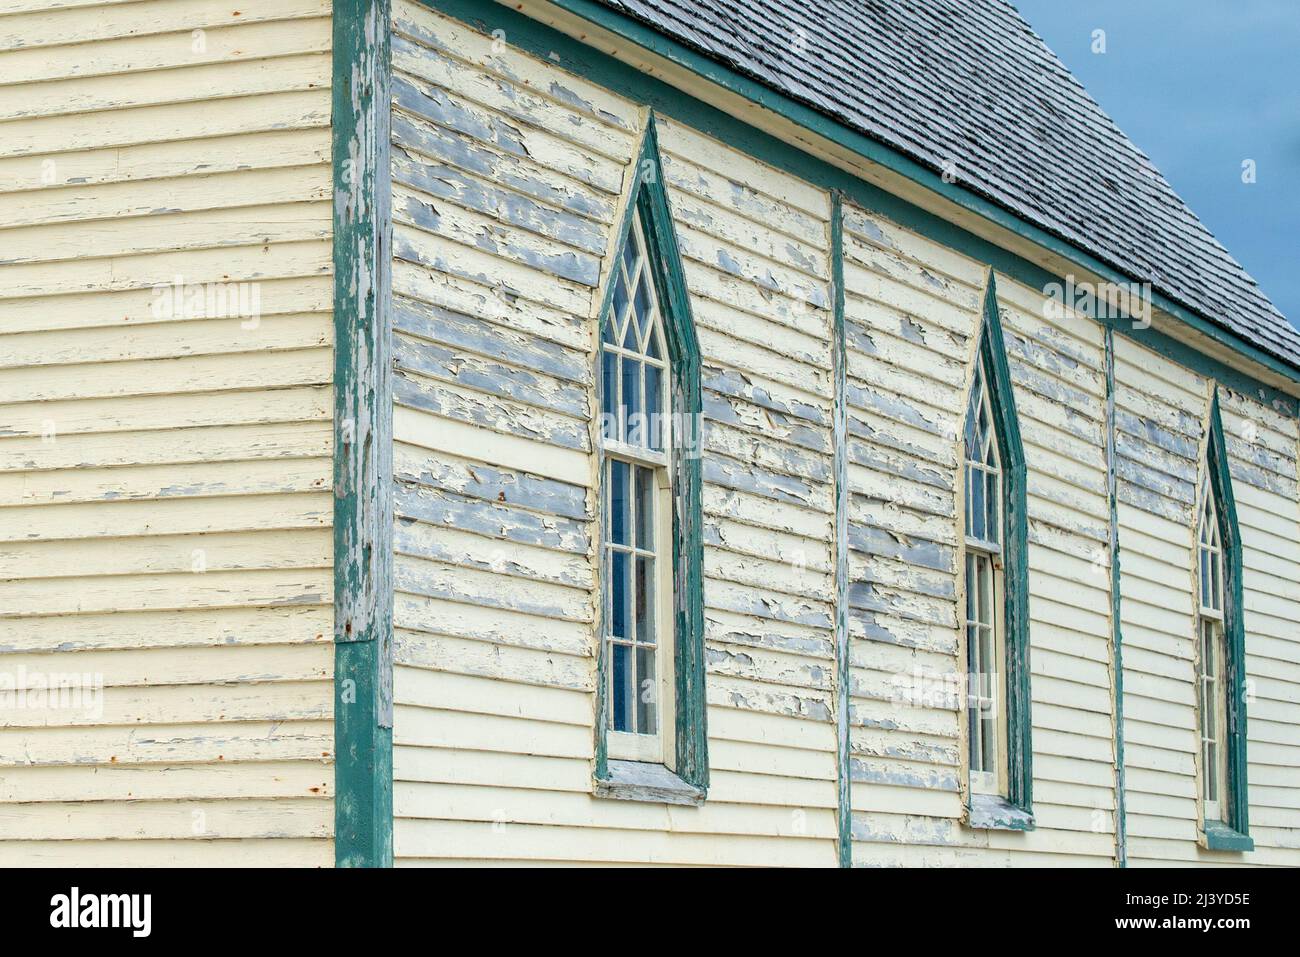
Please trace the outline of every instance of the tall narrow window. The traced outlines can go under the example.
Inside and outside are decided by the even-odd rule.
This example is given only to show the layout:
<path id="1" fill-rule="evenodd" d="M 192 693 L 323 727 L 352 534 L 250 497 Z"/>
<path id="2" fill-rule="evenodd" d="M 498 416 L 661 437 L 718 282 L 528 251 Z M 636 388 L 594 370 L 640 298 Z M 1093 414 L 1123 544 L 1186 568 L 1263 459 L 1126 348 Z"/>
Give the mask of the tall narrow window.
<path id="1" fill-rule="evenodd" d="M 1242 619 L 1242 568 L 1239 531 L 1217 392 L 1211 402 L 1204 472 L 1198 503 L 1196 538 L 1196 641 L 1200 795 L 1203 843 L 1212 850 L 1245 851 L 1254 849 L 1248 830 L 1244 629 Z"/>
<path id="2" fill-rule="evenodd" d="M 1224 682 L 1226 667 L 1225 653 L 1222 537 L 1218 514 L 1210 487 L 1207 482 L 1202 495 L 1198 536 L 1199 606 L 1199 692 L 1201 723 L 1202 794 L 1205 820 L 1222 821 L 1222 804 L 1227 788 L 1227 757 L 1224 741 L 1227 722 L 1227 701 Z"/>
<path id="3" fill-rule="evenodd" d="M 670 718 L 673 686 L 671 530 L 663 525 L 672 508 L 671 428 L 665 428 L 664 411 L 670 408 L 662 320 L 648 260 L 640 213 L 634 210 L 626 245 L 615 267 L 611 307 L 602 326 L 601 349 L 603 434 L 604 562 L 607 584 L 604 590 L 610 714 L 609 756 L 620 759 L 671 762 L 672 723 L 660 720 L 666 710 Z"/>
<path id="4" fill-rule="evenodd" d="M 667 196 L 662 187 L 654 117 L 650 118 L 640 156 L 634 161 L 631 198 L 612 260 L 600 326 L 598 367 L 600 480 L 600 653 L 597 698 L 596 791 L 604 796 L 691 804 L 703 799 L 708 780 L 703 648 L 701 480 L 699 455 L 700 359 Z"/>
<path id="5" fill-rule="evenodd" d="M 964 633 L 967 661 L 966 704 L 970 802 L 968 824 L 980 828 L 1025 829 L 1033 828 L 1026 548 L 1025 464 L 997 304 L 995 282 L 990 271 L 962 440 L 962 557 L 965 579 Z"/>
<path id="6" fill-rule="evenodd" d="M 968 699 L 971 788 L 973 792 L 999 794 L 1004 790 L 1006 777 L 1005 638 L 1004 616 L 1000 607 L 1004 592 L 1002 506 L 1002 465 L 982 363 L 977 365 L 967 416 L 964 445 L 965 455 L 966 632 L 969 681 Z"/>

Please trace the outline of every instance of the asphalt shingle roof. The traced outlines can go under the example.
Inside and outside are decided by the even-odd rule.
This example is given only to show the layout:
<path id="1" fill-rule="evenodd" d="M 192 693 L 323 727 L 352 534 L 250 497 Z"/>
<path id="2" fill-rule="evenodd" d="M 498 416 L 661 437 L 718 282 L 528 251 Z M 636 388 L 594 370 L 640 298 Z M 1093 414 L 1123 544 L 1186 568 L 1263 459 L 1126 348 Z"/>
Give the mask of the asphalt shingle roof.
<path id="1" fill-rule="evenodd" d="M 1253 280 L 1198 219 L 1149 160 L 1110 119 L 1006 0 L 599 0 L 662 33 L 940 172 L 953 163 L 962 185 L 1159 292 L 1276 357 L 1300 367 L 1300 337 Z"/>

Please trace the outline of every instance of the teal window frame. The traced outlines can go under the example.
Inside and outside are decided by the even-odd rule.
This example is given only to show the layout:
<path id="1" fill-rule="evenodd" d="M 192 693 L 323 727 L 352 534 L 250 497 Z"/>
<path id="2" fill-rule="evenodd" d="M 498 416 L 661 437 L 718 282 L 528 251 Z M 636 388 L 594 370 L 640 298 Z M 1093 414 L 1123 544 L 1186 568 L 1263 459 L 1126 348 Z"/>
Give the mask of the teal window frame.
<path id="1" fill-rule="evenodd" d="M 1201 813 L 1203 845 L 1211 850 L 1245 852 L 1255 849 L 1253 840 L 1249 835 L 1249 814 L 1247 742 L 1246 664 L 1245 657 L 1242 548 L 1240 532 L 1216 384 L 1211 399 L 1205 457 L 1205 477 L 1218 512 L 1224 582 L 1223 638 L 1225 645 L 1226 726 L 1224 744 L 1226 753 L 1227 787 L 1223 821 L 1206 821 Z M 1199 498 L 1195 522 L 1199 533 Z M 1202 795 L 1198 792 L 1198 806 L 1203 808 Z M 1198 693 L 1198 729 L 1201 719 Z"/>
<path id="2" fill-rule="evenodd" d="M 609 731 L 608 666 L 603 620 L 598 625 L 595 768 L 598 795 L 674 803 L 699 803 L 706 797 L 709 777 L 704 645 L 701 440 L 701 358 L 668 197 L 664 185 L 655 116 L 650 112 L 640 150 L 635 158 L 628 202 L 620 220 L 619 237 L 611 262 L 621 261 L 635 214 L 639 214 L 646 246 L 646 255 L 658 299 L 669 358 L 669 399 L 673 437 L 671 445 L 672 508 L 673 658 L 675 688 L 673 774 L 683 787 L 665 783 L 662 777 L 648 783 L 641 770 L 629 778 L 608 755 L 607 736 Z M 598 318 L 602 328 L 610 313 L 614 286 L 609 281 Z M 601 408 L 601 377 L 596 367 L 597 409 Z M 606 575 L 602 564 L 598 587 L 604 590 Z"/>
<path id="3" fill-rule="evenodd" d="M 1030 644 L 1028 598 L 1027 470 L 997 300 L 995 274 L 989 270 L 976 356 L 983 372 L 1002 462 L 1002 500 L 1003 618 L 1006 680 L 1005 684 L 1007 789 L 1004 795 L 969 794 L 967 822 L 973 829 L 1032 830 L 1035 826 L 1032 802 L 1032 722 L 1030 688 Z M 966 480 L 964 452 L 960 462 L 962 488 Z M 966 550 L 961 529 L 963 566 Z"/>

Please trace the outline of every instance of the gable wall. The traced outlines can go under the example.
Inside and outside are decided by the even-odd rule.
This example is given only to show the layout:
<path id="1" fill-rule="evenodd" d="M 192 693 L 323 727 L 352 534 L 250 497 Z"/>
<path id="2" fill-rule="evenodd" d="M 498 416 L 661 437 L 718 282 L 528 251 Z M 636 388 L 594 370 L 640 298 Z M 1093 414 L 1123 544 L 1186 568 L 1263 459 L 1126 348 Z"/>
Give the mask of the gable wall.
<path id="1" fill-rule="evenodd" d="M 11 700 L 0 706 L 0 859 L 7 864 L 329 864 L 333 861 L 331 493 L 330 6 L 325 0 L 80 2 L 0 1 L 0 522 L 0 673 L 30 685 L 57 674 L 87 675 L 103 687 L 100 705 L 57 710 Z M 186 283 L 257 283 L 261 321 L 154 310 L 155 287 L 177 279 Z"/>

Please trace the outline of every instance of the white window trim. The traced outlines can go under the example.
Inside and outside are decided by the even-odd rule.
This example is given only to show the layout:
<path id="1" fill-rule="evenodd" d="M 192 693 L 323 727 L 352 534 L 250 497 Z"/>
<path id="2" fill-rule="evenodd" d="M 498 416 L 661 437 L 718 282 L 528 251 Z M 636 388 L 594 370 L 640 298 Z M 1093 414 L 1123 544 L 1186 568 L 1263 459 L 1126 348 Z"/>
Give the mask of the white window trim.
<path id="1" fill-rule="evenodd" d="M 966 733 L 969 787 L 972 794 L 1005 796 L 1009 789 L 1008 753 L 1010 744 L 1007 708 L 1005 601 L 1005 577 L 1001 541 L 977 538 L 970 534 L 973 488 L 970 480 L 972 470 L 995 475 L 997 492 L 996 515 L 1000 524 L 1005 509 L 1002 452 L 996 429 L 987 380 L 977 359 L 972 390 L 978 390 L 979 404 L 989 423 L 989 443 L 998 464 L 994 467 L 969 457 L 965 437 L 970 424 L 967 420 L 960 442 L 963 491 L 963 552 L 961 558 L 966 591 L 963 615 L 967 671 Z M 975 724 L 980 721 L 969 700 L 980 674 L 991 672 L 995 678 L 991 696 L 994 709 L 994 765 L 992 769 L 976 768 L 977 757 L 971 744 L 972 738 L 979 736 L 982 742 L 982 728 Z M 968 618 L 972 589 L 980 586 L 973 580 L 971 559 L 976 556 L 985 557 L 991 581 L 989 590 L 992 613 L 987 624 Z M 981 659 L 979 673 L 971 668 L 979 651 L 970 647 L 972 629 L 990 628 L 992 667 Z M 973 391 L 966 405 L 967 419 L 972 412 Z"/>
<path id="2" fill-rule="evenodd" d="M 611 728 L 607 733 L 607 753 L 610 759 L 663 764 L 671 770 L 675 765 L 675 692 L 676 686 L 672 591 L 672 492 L 670 475 L 666 467 L 655 471 L 654 518 L 656 654 L 655 661 L 657 703 L 656 734 L 617 732 Z M 611 645 L 607 635 L 602 635 L 603 653 L 608 655 Z M 613 668 L 609 667 L 610 697 L 612 702 Z"/>
<path id="3" fill-rule="evenodd" d="M 653 334 L 658 344 L 659 359 L 603 341 L 603 327 L 598 335 L 600 364 L 605 353 L 628 357 L 660 369 L 658 410 L 661 417 L 658 435 L 661 451 L 624 442 L 601 433 L 598 437 L 602 523 L 609 523 L 608 462 L 619 461 L 651 470 L 654 474 L 653 507 L 654 586 L 656 730 L 653 734 L 614 731 L 611 722 L 606 734 L 606 753 L 610 760 L 660 764 L 675 771 L 676 739 L 676 656 L 673 605 L 673 544 L 672 431 L 670 427 L 671 374 L 662 309 L 649 267 L 648 248 L 638 212 L 632 224 L 640 254 L 635 275 L 628 277 L 623 255 L 616 264 L 628 293 L 628 303 L 617 324 L 627 321 L 635 308 L 636 281 L 643 279 L 656 327 Z M 606 693 L 612 709 L 614 673 L 609 629 L 612 616 L 609 527 L 599 530 L 603 561 L 600 591 L 605 609 L 599 652 L 606 657 L 607 682 Z M 602 326 L 612 318 L 601 316 Z"/>
<path id="4" fill-rule="evenodd" d="M 1009 785 L 1008 762 L 1008 732 L 1006 706 L 1007 687 L 1004 612 L 1004 577 L 999 556 L 985 553 L 984 557 L 988 559 L 992 578 L 991 599 L 993 613 L 991 617 L 993 674 L 996 679 L 992 692 L 992 702 L 995 712 L 994 770 L 975 770 L 975 753 L 968 755 L 971 793 L 1005 796 Z M 968 559 L 978 550 L 969 548 L 962 561 L 966 562 L 967 590 L 971 587 Z M 977 623 L 966 619 L 965 638 L 969 643 L 971 627 Z M 966 713 L 968 722 L 979 720 L 968 705 Z M 967 653 L 968 667 L 972 657 L 969 647 Z M 969 678 L 976 681 L 976 676 L 972 673 Z M 967 741 L 971 737 L 968 727 Z"/>
<path id="5" fill-rule="evenodd" d="M 1200 778 L 1198 791 L 1203 821 L 1224 823 L 1224 802 L 1228 785 L 1226 658 L 1225 583 L 1222 536 L 1217 505 L 1207 477 L 1202 490 L 1196 530 L 1196 639 L 1198 755 Z M 1205 600 L 1205 563 L 1207 558 L 1217 564 L 1217 574 L 1213 577 L 1214 591 L 1207 606 Z M 1207 735 L 1207 710 L 1213 709 L 1213 735 Z M 1213 656 L 1212 671 L 1207 670 L 1207 653 Z M 1211 746 L 1215 757 L 1212 764 L 1206 755 Z"/>

